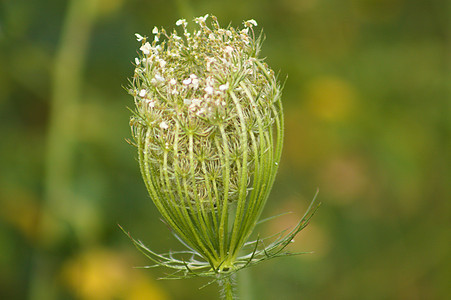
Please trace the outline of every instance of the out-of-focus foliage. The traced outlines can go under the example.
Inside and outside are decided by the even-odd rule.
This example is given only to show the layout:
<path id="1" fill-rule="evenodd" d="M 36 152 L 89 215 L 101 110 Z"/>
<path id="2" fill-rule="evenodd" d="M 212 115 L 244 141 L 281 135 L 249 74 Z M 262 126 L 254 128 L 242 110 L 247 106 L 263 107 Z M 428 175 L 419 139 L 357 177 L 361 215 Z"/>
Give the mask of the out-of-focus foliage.
<path id="1" fill-rule="evenodd" d="M 249 270 L 255 299 L 442 299 L 450 295 L 451 257 L 449 228 L 451 224 L 450 186 L 450 89 L 449 8 L 444 1 L 369 0 L 193 1 L 155 1 L 91 0 L 90 14 L 70 9 L 75 1 L 43 1 L 5 0 L 0 3 L 0 299 L 59 299 L 215 299 L 217 287 L 197 288 L 206 283 L 201 280 L 173 281 L 155 281 L 162 273 L 158 270 L 136 270 L 131 267 L 148 264 L 116 226 L 118 222 L 157 251 L 181 248 L 169 233 L 147 195 L 139 174 L 134 148 L 127 144 L 130 98 L 123 89 L 132 73 L 137 46 L 134 33 L 150 33 L 154 25 L 170 28 L 180 16 L 189 19 L 209 12 L 238 26 L 242 20 L 256 19 L 266 35 L 263 53 L 282 79 L 289 75 L 284 88 L 286 135 L 281 168 L 264 214 L 270 216 L 290 210 L 293 214 L 283 216 L 256 228 L 266 235 L 294 225 L 319 187 L 322 206 L 315 218 L 290 248 L 294 251 L 314 250 L 314 254 L 275 260 Z M 59 137 L 64 145 L 63 159 L 48 154 L 59 143 L 49 137 Z M 84 51 L 73 53 L 63 45 L 72 45 Z M 52 122 L 64 110 L 68 117 Z M 76 26 L 74 31 L 67 30 L 71 20 Z M 62 81 L 69 86 L 54 86 Z"/>

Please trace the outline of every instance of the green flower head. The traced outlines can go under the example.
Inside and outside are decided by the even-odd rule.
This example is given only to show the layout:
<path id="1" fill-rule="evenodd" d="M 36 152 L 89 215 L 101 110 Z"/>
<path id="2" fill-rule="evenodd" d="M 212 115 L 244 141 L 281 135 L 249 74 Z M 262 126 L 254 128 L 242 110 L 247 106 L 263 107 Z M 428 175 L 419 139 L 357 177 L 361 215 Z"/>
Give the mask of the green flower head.
<path id="1" fill-rule="evenodd" d="M 134 98 L 135 107 L 130 122 L 133 139 L 136 146 L 142 175 L 151 198 L 159 211 L 176 236 L 187 246 L 192 257 L 175 259 L 173 254 L 163 255 L 154 253 L 138 241 L 134 241 L 156 264 L 180 270 L 185 278 L 191 275 L 211 275 L 229 273 L 277 254 L 283 244 L 281 239 L 273 244 L 274 248 L 260 249 L 260 241 L 246 242 L 258 221 L 274 181 L 281 155 L 283 135 L 283 120 L 281 98 L 281 87 L 274 73 L 259 56 L 262 36 L 255 37 L 254 27 L 258 25 L 255 20 L 244 21 L 242 29 L 221 28 L 216 18 L 206 16 L 194 19 L 196 29 L 190 32 L 186 21 L 182 19 L 175 22 L 178 29 L 170 32 L 154 27 L 152 39 L 135 34 L 141 44 L 139 57 L 135 58 L 135 71 L 130 83 L 129 92 Z M 242 255 L 241 249 L 250 247 L 248 254 Z"/>

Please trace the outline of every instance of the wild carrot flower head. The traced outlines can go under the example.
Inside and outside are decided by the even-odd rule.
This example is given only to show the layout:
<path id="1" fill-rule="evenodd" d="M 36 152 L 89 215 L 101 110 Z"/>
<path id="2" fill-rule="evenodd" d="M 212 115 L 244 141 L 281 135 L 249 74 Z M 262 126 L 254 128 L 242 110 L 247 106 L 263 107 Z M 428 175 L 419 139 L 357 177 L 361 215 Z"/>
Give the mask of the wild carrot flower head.
<path id="1" fill-rule="evenodd" d="M 274 73 L 260 57 L 261 36 L 255 37 L 254 27 L 258 25 L 255 20 L 244 21 L 242 29 L 222 28 L 214 16 L 205 15 L 194 19 L 196 30 L 189 32 L 187 20 L 181 19 L 176 22 L 176 29 L 171 32 L 155 27 L 150 38 L 135 34 L 141 44 L 129 90 L 136 107 L 130 121 L 134 143 L 138 149 L 138 157 L 142 175 L 151 198 L 173 232 L 191 251 L 193 258 L 176 260 L 172 254 L 168 257 L 154 253 L 139 242 L 135 241 L 159 265 L 165 265 L 185 272 L 184 277 L 192 273 L 209 275 L 236 270 L 253 263 L 256 259 L 269 258 L 271 251 L 258 252 L 259 241 L 254 241 L 255 248 L 252 255 L 238 257 L 238 253 L 244 246 L 257 222 L 273 184 L 281 154 L 283 133 L 283 123 L 280 86 Z M 195 256 L 202 258 L 204 262 L 198 261 Z"/>

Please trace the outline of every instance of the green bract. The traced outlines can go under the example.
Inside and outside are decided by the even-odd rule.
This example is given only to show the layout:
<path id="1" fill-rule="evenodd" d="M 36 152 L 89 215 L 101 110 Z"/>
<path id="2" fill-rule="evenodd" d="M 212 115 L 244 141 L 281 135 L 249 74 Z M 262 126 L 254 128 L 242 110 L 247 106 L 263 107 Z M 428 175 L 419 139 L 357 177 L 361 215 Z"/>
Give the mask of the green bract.
<path id="1" fill-rule="evenodd" d="M 154 253 L 137 240 L 133 241 L 157 264 L 184 271 L 180 277 L 229 273 L 262 260 L 279 255 L 297 232 L 305 226 L 309 216 L 302 220 L 295 229 L 285 237 L 281 236 L 264 249 L 260 249 L 260 240 L 246 243 L 258 220 L 272 187 L 281 155 L 283 134 L 283 116 L 281 100 L 281 88 L 272 70 L 258 57 L 261 43 L 261 37 L 255 38 L 253 27 L 257 25 L 254 20 L 245 21 L 243 29 L 221 28 L 214 16 L 210 26 L 206 25 L 208 16 L 195 19 L 196 29 L 189 33 L 186 20 L 180 20 L 176 23 L 182 30 L 168 33 L 163 29 L 154 28 L 152 42 L 137 33 L 141 54 L 135 61 L 136 66 L 130 88 L 136 107 L 130 121 L 134 143 L 138 149 L 138 157 L 142 175 L 151 198 L 173 232 L 191 250 L 163 255 Z M 239 252 L 248 245 L 250 249 L 247 254 Z"/>

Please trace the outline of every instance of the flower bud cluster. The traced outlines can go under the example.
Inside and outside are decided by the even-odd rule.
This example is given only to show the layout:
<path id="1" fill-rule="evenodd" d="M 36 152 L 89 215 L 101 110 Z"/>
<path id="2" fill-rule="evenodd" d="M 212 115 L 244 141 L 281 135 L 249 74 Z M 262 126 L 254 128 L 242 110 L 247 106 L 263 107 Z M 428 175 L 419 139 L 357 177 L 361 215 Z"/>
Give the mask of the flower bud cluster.
<path id="1" fill-rule="evenodd" d="M 207 15 L 194 20 L 196 29 L 190 33 L 187 21 L 183 19 L 176 21 L 176 28 L 170 33 L 156 27 L 152 31 L 153 37 L 149 38 L 136 34 L 137 39 L 141 44 L 139 55 L 135 60 L 135 68 L 129 91 L 133 95 L 136 108 L 130 122 L 133 137 L 138 148 L 139 158 L 144 179 L 149 189 L 165 202 L 184 207 L 192 211 L 210 211 L 221 207 L 224 201 L 235 203 L 239 197 L 246 197 L 256 169 L 255 164 L 264 153 L 272 150 L 273 143 L 263 136 L 272 130 L 279 107 L 280 88 L 273 72 L 258 56 L 260 47 L 260 38 L 256 38 L 253 29 L 257 24 L 255 20 L 245 21 L 242 29 L 222 28 L 215 17 Z M 246 194 L 241 193 L 244 184 Z"/>

